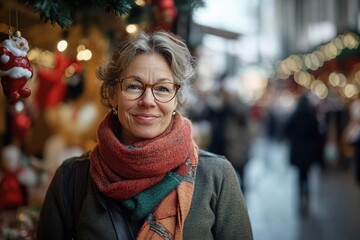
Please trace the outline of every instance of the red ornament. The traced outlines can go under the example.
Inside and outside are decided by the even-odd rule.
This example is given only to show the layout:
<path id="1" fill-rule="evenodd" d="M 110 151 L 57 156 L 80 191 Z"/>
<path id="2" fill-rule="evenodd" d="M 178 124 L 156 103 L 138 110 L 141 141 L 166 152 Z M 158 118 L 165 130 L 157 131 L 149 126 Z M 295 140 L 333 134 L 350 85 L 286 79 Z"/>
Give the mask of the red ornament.
<path id="1" fill-rule="evenodd" d="M 30 118 L 24 111 L 22 112 L 16 112 L 12 117 L 12 132 L 13 138 L 23 143 L 25 142 L 32 123 Z"/>
<path id="2" fill-rule="evenodd" d="M 5 172 L 0 182 L 0 192 L 2 197 L 0 199 L 0 211 L 7 209 L 14 209 L 20 206 L 24 205 L 25 202 L 21 184 L 20 183 L 18 179 L 18 172 Z"/>
<path id="3" fill-rule="evenodd" d="M 66 70 L 71 64 L 75 63 L 80 66 L 80 63 L 77 64 L 77 61 L 68 57 L 60 52 L 56 52 L 54 58 L 55 56 L 55 67 L 50 69 L 40 69 L 37 75 L 39 84 L 35 94 L 36 103 L 40 111 L 44 111 L 45 109 L 55 107 L 63 100 L 66 93 L 66 87 L 65 74 Z"/>
<path id="4" fill-rule="evenodd" d="M 155 0 L 150 3 L 154 6 L 154 16 L 155 20 L 154 25 L 158 28 L 166 30 L 169 30 L 173 22 L 177 15 L 177 10 L 175 5 L 174 0 Z"/>
<path id="5" fill-rule="evenodd" d="M 18 32 L 9 39 L 3 40 L 3 45 L 0 49 L 0 76 L 4 94 L 8 100 L 9 104 L 13 105 L 22 98 L 26 98 L 30 96 L 31 90 L 25 86 L 28 80 L 32 78 L 33 72 L 30 62 L 27 57 L 27 53 L 29 49 L 28 43 L 26 39 L 21 36 L 20 32 Z"/>
<path id="6" fill-rule="evenodd" d="M 20 206 L 24 205 L 26 201 L 22 186 L 19 177 L 22 170 L 21 155 L 21 151 L 17 146 L 13 145 L 8 145 L 3 148 L 1 153 L 0 172 L 1 177 L 0 180 L 0 211 L 7 209 L 15 209 Z"/>
<path id="7" fill-rule="evenodd" d="M 160 8 L 164 10 L 167 9 L 176 7 L 174 5 L 174 1 L 172 0 L 163 0 L 159 2 L 159 4 Z"/>

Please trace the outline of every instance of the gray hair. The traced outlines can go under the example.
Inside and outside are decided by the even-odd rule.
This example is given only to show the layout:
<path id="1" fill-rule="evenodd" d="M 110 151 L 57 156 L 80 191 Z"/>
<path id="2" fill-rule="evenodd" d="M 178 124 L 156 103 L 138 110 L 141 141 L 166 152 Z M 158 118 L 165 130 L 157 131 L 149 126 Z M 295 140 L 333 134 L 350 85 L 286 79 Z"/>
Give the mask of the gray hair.
<path id="1" fill-rule="evenodd" d="M 134 36 L 129 36 L 120 43 L 108 61 L 102 65 L 97 70 L 97 77 L 102 82 L 100 90 L 101 94 L 102 102 L 106 107 L 110 107 L 108 100 L 109 94 L 115 91 L 118 79 L 135 58 L 138 55 L 146 53 L 157 53 L 162 55 L 168 63 L 172 71 L 175 83 L 179 84 L 181 86 L 177 95 L 178 105 L 178 110 L 182 109 L 188 102 L 190 97 L 190 85 L 196 74 L 195 66 L 195 62 L 183 39 L 178 36 L 168 32 L 160 31 L 149 33 L 141 32 Z"/>

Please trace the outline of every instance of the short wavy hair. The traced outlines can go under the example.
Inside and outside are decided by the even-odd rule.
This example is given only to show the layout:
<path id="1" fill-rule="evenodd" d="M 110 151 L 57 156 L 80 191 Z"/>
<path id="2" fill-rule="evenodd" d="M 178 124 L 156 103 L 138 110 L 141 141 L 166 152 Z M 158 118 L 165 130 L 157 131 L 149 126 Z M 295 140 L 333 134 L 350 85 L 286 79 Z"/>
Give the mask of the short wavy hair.
<path id="1" fill-rule="evenodd" d="M 101 101 L 104 106 L 111 108 L 110 104 L 108 100 L 109 96 L 116 88 L 118 79 L 126 69 L 132 62 L 137 55 L 148 53 L 157 53 L 162 55 L 168 63 L 172 71 L 175 83 L 179 84 L 181 86 L 177 95 L 176 95 L 178 102 L 178 110 L 184 108 L 189 101 L 191 85 L 196 73 L 196 66 L 195 61 L 188 48 L 184 40 L 178 36 L 168 32 L 162 31 L 158 31 L 150 33 L 141 32 L 136 35 L 127 37 L 116 46 L 118 46 L 110 57 L 108 61 L 102 65 L 97 70 L 97 77 L 101 82 L 100 92 L 101 96 Z"/>

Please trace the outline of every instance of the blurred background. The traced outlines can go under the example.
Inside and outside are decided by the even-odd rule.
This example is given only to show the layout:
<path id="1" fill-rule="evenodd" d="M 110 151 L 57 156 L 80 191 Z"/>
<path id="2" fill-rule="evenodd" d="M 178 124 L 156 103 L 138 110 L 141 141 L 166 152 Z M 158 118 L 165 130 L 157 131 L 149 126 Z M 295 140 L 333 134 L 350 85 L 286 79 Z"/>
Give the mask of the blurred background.
<path id="1" fill-rule="evenodd" d="M 187 43 L 198 64 L 198 73 L 194 83 L 192 102 L 184 113 L 194 124 L 194 136 L 200 147 L 227 157 L 237 170 L 248 208 L 255 240 L 358 240 L 360 235 L 360 105 L 359 101 L 360 77 L 359 31 L 360 27 L 360 2 L 355 0 L 161 0 L 111 1 L 0 0 L 0 41 L 5 40 L 17 30 L 29 43 L 30 49 L 27 55 L 34 70 L 33 76 L 27 83 L 33 94 L 11 106 L 0 93 L 0 228 L 0 239 L 33 239 L 35 235 L 36 221 L 46 189 L 56 169 L 64 159 L 90 150 L 96 142 L 96 126 L 107 110 L 100 104 L 95 72 L 98 65 L 105 61 L 117 41 L 140 30 L 164 29 L 180 35 Z"/>

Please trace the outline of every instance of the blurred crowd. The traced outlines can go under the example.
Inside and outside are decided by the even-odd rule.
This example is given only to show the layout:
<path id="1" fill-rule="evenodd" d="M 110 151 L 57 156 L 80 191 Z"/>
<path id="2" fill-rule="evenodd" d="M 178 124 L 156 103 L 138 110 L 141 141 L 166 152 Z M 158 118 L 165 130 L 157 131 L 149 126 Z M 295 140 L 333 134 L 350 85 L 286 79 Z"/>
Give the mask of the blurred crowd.
<path id="1" fill-rule="evenodd" d="M 360 100 L 349 100 L 342 97 L 334 91 L 325 99 L 320 99 L 304 87 L 292 93 L 286 89 L 277 89 L 269 87 L 264 96 L 257 101 L 250 104 L 246 102 L 232 89 L 226 88 L 226 84 L 220 84 L 213 91 L 197 92 L 196 98 L 187 113 L 194 123 L 195 138 L 202 147 L 212 152 L 226 156 L 238 172 L 239 178 L 243 192 L 246 194 L 246 166 L 252 158 L 251 153 L 252 145 L 257 138 L 265 139 L 269 146 L 284 143 L 289 147 L 288 162 L 297 172 L 298 202 L 300 213 L 306 215 L 309 210 L 310 189 L 309 177 L 312 167 L 317 165 L 323 172 L 334 169 L 342 171 L 352 171 L 354 181 L 360 185 Z"/>

